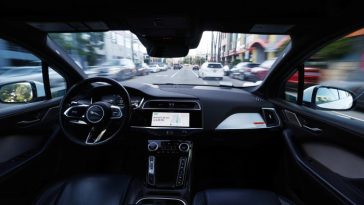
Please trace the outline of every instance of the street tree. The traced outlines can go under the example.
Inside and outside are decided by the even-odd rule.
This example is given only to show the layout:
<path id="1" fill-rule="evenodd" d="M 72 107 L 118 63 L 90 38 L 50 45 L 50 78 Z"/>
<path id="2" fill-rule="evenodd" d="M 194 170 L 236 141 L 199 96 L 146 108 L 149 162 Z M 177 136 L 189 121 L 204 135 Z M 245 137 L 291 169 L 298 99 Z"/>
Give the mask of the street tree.
<path id="1" fill-rule="evenodd" d="M 50 34 L 50 37 L 65 50 L 65 52 L 74 57 L 80 57 L 87 61 L 87 65 L 95 65 L 100 57 L 97 53 L 96 49 L 103 49 L 104 45 L 104 33 L 100 32 L 90 32 L 86 33 L 75 33 L 71 34 L 57 33 Z"/>

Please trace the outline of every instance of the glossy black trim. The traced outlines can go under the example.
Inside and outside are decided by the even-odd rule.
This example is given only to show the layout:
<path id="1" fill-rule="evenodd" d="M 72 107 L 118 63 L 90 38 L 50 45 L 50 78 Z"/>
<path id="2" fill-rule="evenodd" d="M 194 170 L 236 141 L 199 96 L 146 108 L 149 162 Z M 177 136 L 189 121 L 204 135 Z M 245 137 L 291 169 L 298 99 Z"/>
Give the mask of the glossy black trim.
<path id="1" fill-rule="evenodd" d="M 51 89 L 49 77 L 49 66 L 47 62 L 43 61 L 42 62 L 41 64 L 42 68 L 43 82 L 46 98 L 46 99 L 50 99 L 52 98 L 51 93 Z"/>
<path id="2" fill-rule="evenodd" d="M 298 105 L 302 105 L 303 104 L 303 100 L 304 84 L 304 77 L 305 73 L 304 68 L 304 64 L 300 64 L 298 70 L 298 86 L 297 99 L 297 103 Z"/>

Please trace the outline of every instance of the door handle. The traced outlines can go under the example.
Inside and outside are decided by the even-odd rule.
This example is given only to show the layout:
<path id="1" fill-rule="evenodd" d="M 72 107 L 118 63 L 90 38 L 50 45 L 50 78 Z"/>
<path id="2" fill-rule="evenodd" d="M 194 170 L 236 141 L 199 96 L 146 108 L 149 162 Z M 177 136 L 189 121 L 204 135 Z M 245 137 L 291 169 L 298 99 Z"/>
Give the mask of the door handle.
<path id="1" fill-rule="evenodd" d="M 322 130 L 323 129 L 310 127 L 306 125 L 303 125 L 303 129 L 304 128 L 310 131 L 311 132 L 315 133 L 316 134 L 321 134 L 322 132 Z"/>
<path id="2" fill-rule="evenodd" d="M 32 120 L 26 120 L 17 122 L 17 126 L 18 125 L 24 126 L 33 124 L 37 123 L 41 121 L 41 119 L 36 119 Z"/>

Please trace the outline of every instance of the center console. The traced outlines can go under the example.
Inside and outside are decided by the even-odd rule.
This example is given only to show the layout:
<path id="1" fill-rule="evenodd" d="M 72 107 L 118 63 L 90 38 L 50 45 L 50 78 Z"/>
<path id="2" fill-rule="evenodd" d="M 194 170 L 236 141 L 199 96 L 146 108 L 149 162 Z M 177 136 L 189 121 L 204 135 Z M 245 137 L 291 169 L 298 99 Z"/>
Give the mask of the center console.
<path id="1" fill-rule="evenodd" d="M 137 205 L 157 204 L 166 205 L 186 205 L 190 199 L 191 173 L 191 168 L 193 144 L 191 140 L 180 140 L 187 139 L 190 135 L 195 134 L 202 129 L 202 116 L 201 107 L 198 101 L 192 100 L 148 100 L 141 105 L 141 109 L 135 110 L 131 122 L 131 128 L 154 137 L 155 139 L 147 141 L 147 154 L 146 159 L 147 167 L 145 171 L 145 181 L 142 195 L 136 202 Z"/>
<path id="2" fill-rule="evenodd" d="M 174 140 L 149 140 L 147 149 L 148 149 L 148 167 L 146 179 L 146 184 L 150 187 L 157 188 L 161 188 L 176 189 L 184 187 L 186 184 L 187 177 L 192 154 L 192 144 L 190 141 Z"/>
<path id="3" fill-rule="evenodd" d="M 193 145 L 191 141 L 185 140 L 148 140 L 147 147 L 147 166 L 142 197 L 136 200 L 136 205 L 148 205 L 152 204 L 165 205 L 187 205 L 187 201 L 189 200 L 190 182 L 190 168 L 192 157 L 192 153 Z"/>

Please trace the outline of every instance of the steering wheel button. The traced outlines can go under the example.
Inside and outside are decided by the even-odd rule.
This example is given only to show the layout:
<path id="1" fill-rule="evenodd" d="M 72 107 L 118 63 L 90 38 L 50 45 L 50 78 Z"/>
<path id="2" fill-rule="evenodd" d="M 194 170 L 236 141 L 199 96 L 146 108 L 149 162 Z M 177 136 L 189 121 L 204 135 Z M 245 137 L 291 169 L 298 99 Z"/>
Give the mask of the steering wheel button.
<path id="1" fill-rule="evenodd" d="M 111 114 L 111 119 L 118 119 L 122 117 L 122 112 L 120 107 L 116 106 L 113 106 L 112 104 L 111 109 L 112 113 Z"/>

